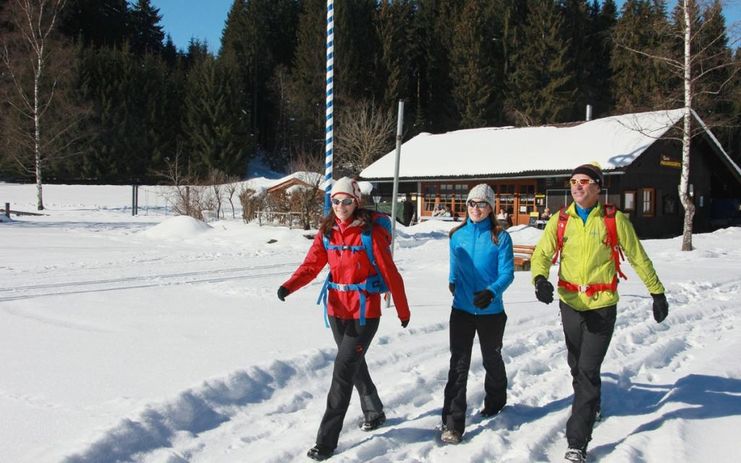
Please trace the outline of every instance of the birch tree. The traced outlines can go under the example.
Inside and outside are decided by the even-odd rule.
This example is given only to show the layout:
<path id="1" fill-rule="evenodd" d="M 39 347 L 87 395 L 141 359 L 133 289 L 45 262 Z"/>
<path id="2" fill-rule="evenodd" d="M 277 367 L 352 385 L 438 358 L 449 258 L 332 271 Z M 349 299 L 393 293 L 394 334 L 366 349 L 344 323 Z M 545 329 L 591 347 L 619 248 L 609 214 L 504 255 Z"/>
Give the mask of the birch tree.
<path id="1" fill-rule="evenodd" d="M 703 96 L 711 95 L 715 98 L 721 98 L 724 93 L 730 92 L 729 87 L 734 82 L 740 66 L 736 59 L 719 59 L 738 43 L 738 37 L 731 43 L 722 43 L 728 41 L 724 29 L 708 37 L 705 29 L 708 24 L 717 23 L 721 14 L 720 1 L 716 0 L 704 9 L 702 17 L 698 16 L 699 9 L 696 0 L 680 0 L 675 11 L 675 22 L 673 34 L 676 40 L 654 50 L 644 50 L 633 48 L 621 41 L 616 42 L 618 46 L 666 66 L 679 84 L 683 114 L 679 138 L 682 145 L 682 166 L 678 190 L 680 201 L 685 211 L 683 225 L 682 251 L 689 251 L 693 249 L 692 242 L 693 220 L 695 212 L 695 205 L 689 191 L 691 141 L 694 136 L 702 132 L 703 128 L 694 128 L 692 123 L 696 105 L 695 100 L 698 90 Z M 681 47 L 673 47 L 674 43 L 681 43 Z M 682 50 L 680 56 L 675 52 L 678 48 Z M 716 121 L 716 125 L 724 123 Z M 718 79 L 719 74 L 724 78 Z"/>
<path id="2" fill-rule="evenodd" d="M 8 103 L 19 116 L 19 126 L 26 132 L 21 134 L 21 140 L 28 141 L 31 148 L 31 162 L 27 163 L 22 155 L 15 156 L 21 167 L 33 170 L 37 188 L 37 210 L 44 210 L 42 190 L 44 164 L 51 153 L 45 151 L 44 135 L 46 117 L 55 102 L 58 89 L 58 79 L 48 71 L 54 56 L 53 35 L 57 18 L 67 0 L 9 0 L 8 5 L 8 19 L 12 32 L 6 35 L 3 40 L 2 57 L 15 93 L 15 98 L 9 98 Z M 51 137 L 56 139 L 69 129 L 69 125 L 58 133 Z"/>

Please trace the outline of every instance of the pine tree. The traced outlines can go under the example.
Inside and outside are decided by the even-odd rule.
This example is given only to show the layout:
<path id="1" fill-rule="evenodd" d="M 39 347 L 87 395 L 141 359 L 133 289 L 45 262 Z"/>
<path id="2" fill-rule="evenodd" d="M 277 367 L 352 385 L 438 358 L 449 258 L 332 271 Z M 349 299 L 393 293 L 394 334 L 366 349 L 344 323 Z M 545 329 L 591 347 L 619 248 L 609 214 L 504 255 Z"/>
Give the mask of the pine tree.
<path id="1" fill-rule="evenodd" d="M 184 115 L 186 147 L 190 162 L 194 173 L 201 177 L 205 177 L 209 171 L 218 170 L 227 174 L 241 176 L 245 170 L 251 146 L 248 134 L 242 131 L 242 127 L 232 119 L 233 109 L 229 106 L 234 99 L 234 89 L 235 76 L 229 72 L 233 68 L 221 67 L 211 55 L 206 54 L 195 59 L 188 73 Z"/>
<path id="2" fill-rule="evenodd" d="M 693 75 L 698 76 L 693 102 L 694 109 L 712 122 L 722 121 L 721 125 L 728 126 L 734 123 L 727 118 L 732 112 L 731 108 L 733 99 L 732 86 L 727 84 L 732 80 L 734 71 L 733 54 L 728 45 L 728 37 L 720 0 L 714 0 L 711 4 L 707 5 L 700 14 L 702 19 L 698 27 L 693 46 L 694 52 L 697 58 L 694 64 Z"/>
<path id="3" fill-rule="evenodd" d="M 574 76 L 574 103 L 569 114 L 564 115 L 572 120 L 580 118 L 586 105 L 590 102 L 589 98 L 594 93 L 591 87 L 591 73 L 594 69 L 594 61 L 596 57 L 593 53 L 591 48 L 593 37 L 593 26 L 586 0 L 560 0 L 560 10 L 564 19 L 564 37 L 568 39 L 570 44 L 569 54 L 572 67 L 570 71 Z"/>
<path id="4" fill-rule="evenodd" d="M 128 18 L 128 8 L 126 0 L 68 0 L 60 20 L 60 32 L 73 40 L 81 40 L 85 46 L 120 46 L 128 39 L 126 30 Z"/>
<path id="5" fill-rule="evenodd" d="M 128 31 L 131 50 L 136 54 L 141 55 L 148 53 L 154 53 L 158 54 L 162 52 L 163 48 L 164 33 L 160 24 L 162 18 L 158 9 L 152 6 L 150 0 L 138 0 L 133 6 L 129 14 Z"/>
<path id="6" fill-rule="evenodd" d="M 236 0 L 229 12 L 222 40 L 222 47 L 219 58 L 221 65 L 231 67 L 238 81 L 238 93 L 241 107 L 236 108 L 235 118 L 247 113 L 251 116 L 245 122 L 261 149 L 271 150 L 275 144 L 276 129 L 273 120 L 276 116 L 278 103 L 272 100 L 270 89 L 271 82 L 277 65 L 288 65 L 292 59 L 298 13 L 297 2 L 290 0 Z"/>
<path id="7" fill-rule="evenodd" d="M 512 118 L 525 125 L 534 125 L 566 121 L 571 111 L 574 91 L 574 82 L 573 65 L 569 59 L 569 41 L 564 37 L 563 20 L 552 0 L 533 0 L 530 4 L 526 23 L 522 27 L 522 45 L 515 53 L 513 68 L 511 75 L 507 105 Z"/>
<path id="8" fill-rule="evenodd" d="M 379 46 L 378 63 L 375 73 L 378 79 L 372 79 L 379 85 L 373 92 L 386 109 L 395 107 L 399 99 L 411 99 L 414 95 L 412 83 L 414 78 L 413 57 L 413 35 L 412 30 L 414 10 L 413 2 L 409 0 L 393 0 L 380 3 L 375 22 L 375 29 Z"/>
<path id="9" fill-rule="evenodd" d="M 494 83 L 501 80 L 501 72 L 496 72 L 496 65 L 502 62 L 495 54 L 494 39 L 497 34 L 494 28 L 493 10 L 480 0 L 467 0 L 456 25 L 451 52 L 451 59 L 453 74 L 453 93 L 458 111 L 461 115 L 460 126 L 464 128 L 480 127 L 490 124 L 495 118 L 495 114 L 500 113 L 494 108 L 498 100 Z"/>
<path id="10" fill-rule="evenodd" d="M 610 67 L 612 52 L 614 47 L 612 37 L 617 19 L 617 8 L 613 0 L 605 0 L 600 8 L 598 1 L 593 0 L 590 12 L 592 27 L 592 33 L 589 45 L 590 54 L 593 58 L 590 76 L 590 84 L 587 89 L 587 103 L 593 105 L 595 115 L 599 117 L 610 114 L 614 105 L 614 101 L 612 77 L 612 71 Z"/>
<path id="11" fill-rule="evenodd" d="M 458 128 L 460 119 L 452 94 L 454 74 L 450 60 L 453 43 L 455 21 L 451 18 L 458 18 L 463 4 L 463 0 L 419 0 L 418 4 L 416 29 L 421 49 L 419 53 L 420 65 L 419 113 L 424 115 L 424 119 L 416 124 L 420 129 L 439 132 Z"/>
<path id="12" fill-rule="evenodd" d="M 304 0 L 299 20 L 295 58 L 291 70 L 291 84 L 290 88 L 292 117 L 296 122 L 296 131 L 299 145 L 295 148 L 305 151 L 317 153 L 321 152 L 323 143 L 325 104 L 324 98 L 325 86 L 325 44 L 326 2 L 322 0 Z"/>
<path id="13" fill-rule="evenodd" d="M 615 47 L 612 54 L 611 61 L 613 73 L 615 112 L 622 113 L 650 110 L 665 106 L 668 99 L 668 90 L 671 86 L 669 72 L 664 62 L 648 59 L 635 51 L 639 50 L 649 54 L 657 52 L 667 45 L 666 31 L 668 30 L 663 4 L 659 2 L 653 4 L 646 0 L 627 0 L 623 6 L 622 13 L 615 27 L 614 39 Z"/>
<path id="14" fill-rule="evenodd" d="M 367 77 L 373 74 L 373 69 L 379 47 L 373 25 L 373 19 L 375 11 L 375 0 L 335 0 L 335 99 L 338 105 L 346 104 L 373 97 L 374 81 Z"/>

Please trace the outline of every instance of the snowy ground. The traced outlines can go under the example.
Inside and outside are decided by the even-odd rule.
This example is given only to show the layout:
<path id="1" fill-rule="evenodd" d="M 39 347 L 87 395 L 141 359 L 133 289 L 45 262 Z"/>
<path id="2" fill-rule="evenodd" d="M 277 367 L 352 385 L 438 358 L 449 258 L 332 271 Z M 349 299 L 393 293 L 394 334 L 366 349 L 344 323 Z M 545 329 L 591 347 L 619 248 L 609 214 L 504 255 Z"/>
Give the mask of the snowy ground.
<path id="1" fill-rule="evenodd" d="M 48 187 L 46 217 L 16 217 L 0 226 L 0 462 L 273 462 L 306 461 L 305 452 L 313 443 L 330 380 L 334 346 L 316 303 L 320 280 L 280 303 L 274 292 L 299 263 L 310 243 L 303 231 L 223 221 L 205 225 L 148 211 L 149 215 L 131 217 L 129 187 Z M 356 429 L 361 410 L 354 399 L 334 458 L 338 462 L 559 462 L 565 449 L 564 429 L 572 397 L 557 307 L 536 303 L 527 273 L 519 272 L 504 298 L 508 316 L 504 352 L 510 382 L 508 407 L 494 419 L 481 419 L 477 413 L 483 399 L 483 368 L 476 352 L 469 382 L 469 416 L 464 443 L 444 447 L 437 438 L 448 359 L 447 222 L 430 222 L 399 230 L 396 258 L 406 283 L 412 314 L 409 328 L 401 330 L 393 308 L 388 309 L 367 358 L 389 418 L 386 426 L 369 434 Z M 603 419 L 590 446 L 590 459 L 603 462 L 738 461 L 738 431 L 741 427 L 741 303 L 741 228 L 695 236 L 696 251 L 682 254 L 678 239 L 644 242 L 667 289 L 671 315 L 662 325 L 652 320 L 649 295 L 633 272 L 623 285 L 615 336 L 603 367 Z M 13 209 L 33 211 L 33 187 L 0 183 L 0 202 L 11 201 Z M 529 228 L 513 232 L 514 242 L 535 242 L 539 231 Z"/>

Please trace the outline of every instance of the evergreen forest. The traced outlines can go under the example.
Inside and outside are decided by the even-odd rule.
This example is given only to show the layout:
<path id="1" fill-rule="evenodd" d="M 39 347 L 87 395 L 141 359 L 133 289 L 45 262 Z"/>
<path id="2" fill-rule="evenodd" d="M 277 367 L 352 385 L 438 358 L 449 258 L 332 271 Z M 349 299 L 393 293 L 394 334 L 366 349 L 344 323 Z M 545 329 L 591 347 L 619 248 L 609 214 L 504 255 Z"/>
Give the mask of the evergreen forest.
<path id="1" fill-rule="evenodd" d="M 23 34 L 16 0 L 0 0 L 0 35 L 3 51 L 0 73 L 0 181 L 33 181 L 35 171 L 26 161 L 34 150 L 43 153 L 44 183 L 159 183 L 171 178 L 173 165 L 193 178 L 205 178 L 214 172 L 244 178 L 250 161 L 259 159 L 273 169 L 284 172 L 296 157 L 320 159 L 324 156 L 326 0 L 234 0 L 228 13 L 219 47 L 192 39 L 187 49 L 177 49 L 162 27 L 160 12 L 147 0 L 65 0 L 44 40 L 44 60 L 33 63 L 25 50 L 29 37 Z M 472 127 L 539 125 L 583 121 L 588 103 L 595 118 L 615 114 L 682 107 L 683 83 L 673 68 L 649 55 L 662 53 L 682 58 L 682 17 L 663 0 L 626 0 L 619 9 L 614 0 L 335 0 L 335 53 L 334 86 L 337 165 L 355 174 L 363 167 L 351 163 L 353 144 L 341 141 L 352 136 L 348 128 L 367 112 L 394 118 L 398 99 L 405 99 L 405 140 L 423 131 L 436 133 Z M 723 19 L 720 0 L 693 7 L 694 49 L 707 55 L 714 65 L 699 65 L 694 109 L 707 121 L 718 121 L 713 130 L 729 153 L 739 161 L 741 107 L 740 52 Z M 34 144 L 28 106 L 33 86 L 43 104 Z M 388 124 L 371 160 L 393 148 L 395 124 Z"/>

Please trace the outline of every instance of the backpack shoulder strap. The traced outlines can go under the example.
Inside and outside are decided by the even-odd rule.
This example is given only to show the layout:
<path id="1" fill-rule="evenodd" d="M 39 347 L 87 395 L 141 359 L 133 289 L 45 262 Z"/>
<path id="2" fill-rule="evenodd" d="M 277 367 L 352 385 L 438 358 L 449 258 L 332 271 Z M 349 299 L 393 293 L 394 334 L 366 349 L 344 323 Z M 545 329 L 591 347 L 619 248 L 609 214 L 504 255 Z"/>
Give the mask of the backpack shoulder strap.
<path id="1" fill-rule="evenodd" d="M 374 254 L 372 243 L 372 228 L 375 226 L 382 226 L 387 232 L 391 236 L 392 231 L 390 219 L 388 215 L 380 213 L 372 213 L 372 226 L 370 231 L 364 231 L 361 235 L 361 239 L 367 255 L 370 262 L 380 276 Z"/>
<path id="2" fill-rule="evenodd" d="M 620 265 L 620 261 L 625 259 L 619 242 L 615 217 L 617 209 L 615 205 L 611 204 L 604 204 L 604 220 L 606 228 L 606 240 L 605 244 L 610 247 L 613 261 L 614 261 L 616 273 L 622 278 L 627 280 L 627 276 L 621 271 Z"/>
<path id="3" fill-rule="evenodd" d="M 553 265 L 557 262 L 563 246 L 565 229 L 569 219 L 569 216 L 564 205 L 559 211 L 558 221 L 557 228 L 557 244 L 556 251 L 552 260 Z"/>

